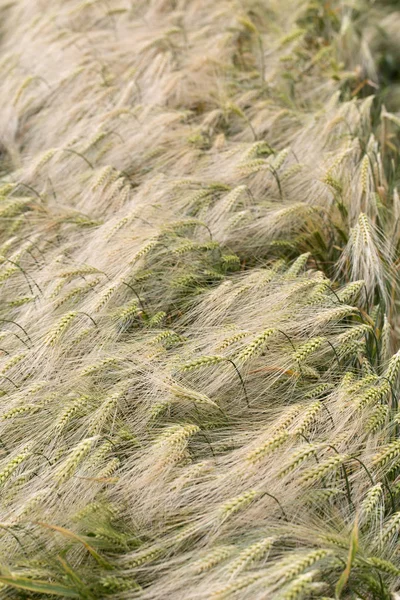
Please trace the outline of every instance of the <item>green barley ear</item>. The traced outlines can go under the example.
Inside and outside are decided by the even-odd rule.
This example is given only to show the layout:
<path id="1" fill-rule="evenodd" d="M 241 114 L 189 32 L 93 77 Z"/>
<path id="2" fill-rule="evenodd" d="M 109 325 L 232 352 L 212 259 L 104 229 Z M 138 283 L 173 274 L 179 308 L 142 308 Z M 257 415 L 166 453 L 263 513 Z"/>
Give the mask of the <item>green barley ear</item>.
<path id="1" fill-rule="evenodd" d="M 267 341 L 276 330 L 272 328 L 269 328 L 261 333 L 253 339 L 253 341 L 242 349 L 237 356 L 237 361 L 243 363 L 257 355 L 261 352 Z"/>
<path id="2" fill-rule="evenodd" d="M 262 578 L 262 574 L 255 572 L 255 573 L 243 576 L 236 579 L 232 582 L 217 590 L 210 595 L 210 600 L 225 600 L 225 599 L 235 595 L 239 592 L 241 592 L 255 583 Z"/>
<path id="3" fill-rule="evenodd" d="M 400 512 L 397 512 L 391 516 L 388 520 L 384 526 L 382 531 L 380 535 L 380 541 L 382 544 L 386 544 L 396 535 L 397 535 L 400 530 Z"/>
<path id="4" fill-rule="evenodd" d="M 73 476 L 76 470 L 79 466 L 90 450 L 94 442 L 95 438 L 87 438 L 82 441 L 75 446 L 71 451 L 68 456 L 65 460 L 56 471 L 55 477 L 58 483 L 60 484 L 65 482 Z"/>
<path id="5" fill-rule="evenodd" d="M 286 567 L 285 572 L 282 578 L 282 583 L 287 582 L 301 574 L 303 571 L 328 557 L 332 556 L 332 551 L 325 549 L 317 549 L 300 556 L 295 553 L 291 556 L 281 561 Z M 288 559 L 288 558 L 290 558 L 290 563 Z"/>
<path id="6" fill-rule="evenodd" d="M 159 326 L 162 321 L 167 317 L 167 314 L 163 311 L 159 311 L 149 319 L 148 324 L 150 328 Z"/>
<path id="7" fill-rule="evenodd" d="M 400 349 L 397 353 L 392 356 L 390 360 L 387 368 L 384 374 L 385 377 L 393 384 L 395 383 L 400 369 Z"/>
<path id="8" fill-rule="evenodd" d="M 266 556 L 277 539 L 276 537 L 268 537 L 248 546 L 242 551 L 235 560 L 230 563 L 227 570 L 232 576 L 236 576 L 236 575 Z"/>
<path id="9" fill-rule="evenodd" d="M 374 408 L 370 417 L 367 422 L 366 427 L 366 431 L 372 434 L 379 430 L 384 425 L 387 420 L 389 414 L 389 410 L 388 406 L 384 405 L 379 405 Z"/>
<path id="10" fill-rule="evenodd" d="M 296 278 L 299 273 L 305 266 L 311 254 L 311 253 L 308 252 L 298 257 L 287 271 L 284 277 L 285 279 L 289 279 Z"/>
<path id="11" fill-rule="evenodd" d="M 381 351 L 380 349 L 381 356 L 381 360 L 386 360 L 390 353 L 391 335 L 392 329 L 389 321 L 386 315 L 384 315 L 384 323 L 382 329 L 380 343 L 381 341 Z"/>
<path id="12" fill-rule="evenodd" d="M 28 458 L 31 454 L 31 450 L 32 444 L 27 444 L 17 455 L 6 463 L 6 464 L 0 472 L 0 485 L 7 481 L 22 462 Z"/>
<path id="13" fill-rule="evenodd" d="M 178 399 L 181 399 L 193 402 L 196 404 L 202 404 L 212 406 L 218 406 L 214 401 L 204 394 L 196 391 L 185 386 L 176 383 L 172 383 L 169 387 L 169 389 L 174 397 Z"/>
<path id="14" fill-rule="evenodd" d="M 300 465 L 306 460 L 311 457 L 317 457 L 317 451 L 321 448 L 322 444 L 312 444 L 310 443 L 303 448 L 297 451 L 290 456 L 290 460 L 288 464 L 280 471 L 279 476 L 281 477 L 286 475 L 295 469 Z"/>
<path id="15" fill-rule="evenodd" d="M 393 463 L 397 465 L 400 459 L 400 439 L 390 443 L 383 447 L 379 452 L 374 455 L 372 459 L 372 463 L 375 467 L 380 468 L 389 464 L 389 463 Z"/>
<path id="16" fill-rule="evenodd" d="M 250 333 L 247 331 L 243 331 L 237 333 L 232 336 L 225 338 L 222 343 L 218 345 L 217 350 L 221 351 L 227 348 L 231 345 L 234 344 L 242 339 L 248 335 Z"/>
<path id="17" fill-rule="evenodd" d="M 318 400 L 312 403 L 302 412 L 301 419 L 297 421 L 293 430 L 292 433 L 296 435 L 304 435 L 307 431 L 310 426 L 313 425 L 321 412 L 323 408 L 322 402 Z"/>
<path id="18" fill-rule="evenodd" d="M 253 450 L 248 454 L 246 458 L 249 462 L 254 464 L 261 460 L 281 447 L 289 438 L 289 433 L 285 431 L 278 431 L 278 433 L 262 444 Z"/>
<path id="19" fill-rule="evenodd" d="M 52 346 L 57 342 L 70 326 L 72 322 L 76 317 L 78 313 L 76 312 L 69 312 L 61 318 L 61 319 L 48 333 L 45 340 L 46 344 Z"/>
<path id="20" fill-rule="evenodd" d="M 383 500 L 383 493 L 382 484 L 378 483 L 370 488 L 367 493 L 360 507 L 360 519 L 361 523 L 365 523 L 369 521 L 378 510 L 382 504 Z"/>
<path id="21" fill-rule="evenodd" d="M 203 356 L 186 363 L 181 368 L 182 371 L 191 371 L 218 364 L 226 360 L 223 356 L 217 355 L 212 355 L 208 356 Z"/>
<path id="22" fill-rule="evenodd" d="M 301 363 L 306 360 L 308 356 L 318 350 L 325 341 L 325 337 L 318 336 L 306 342 L 299 347 L 292 355 L 292 359 L 297 362 Z"/>
<path id="23" fill-rule="evenodd" d="M 378 570 L 389 575 L 394 576 L 398 578 L 400 575 L 400 569 L 391 562 L 389 560 L 385 560 L 378 557 L 371 557 L 366 559 L 366 563 L 373 568 Z"/>
<path id="24" fill-rule="evenodd" d="M 190 571 L 197 575 L 202 574 L 212 569 L 216 566 L 223 562 L 232 555 L 235 550 L 235 546 L 222 546 L 222 545 L 213 549 L 207 553 L 201 558 L 189 566 Z"/>
<path id="25" fill-rule="evenodd" d="M 225 502 L 220 506 L 219 511 L 221 516 L 224 520 L 227 519 L 238 512 L 246 508 L 259 494 L 256 490 L 250 490 Z"/>
<path id="26" fill-rule="evenodd" d="M 57 420 L 54 426 L 56 431 L 62 431 L 67 425 L 72 418 L 87 405 L 91 398 L 87 395 L 82 395 L 73 401 L 64 409 Z"/>
<path id="27" fill-rule="evenodd" d="M 350 283 L 339 291 L 338 291 L 337 295 L 342 302 L 346 303 L 353 302 L 359 294 L 362 289 L 365 285 L 365 282 L 362 280 Z"/>
<path id="28" fill-rule="evenodd" d="M 300 477 L 300 482 L 305 484 L 318 481 L 327 475 L 337 470 L 341 465 L 349 459 L 348 455 L 344 454 L 338 454 L 322 461 L 317 465 L 303 472 Z"/>
<path id="29" fill-rule="evenodd" d="M 315 594 L 317 594 L 323 589 L 327 587 L 328 583 L 318 582 L 314 583 L 313 581 L 319 574 L 318 570 L 314 570 L 299 576 L 292 582 L 284 588 L 280 597 L 281 600 L 299 600 L 307 596 L 310 597 Z"/>

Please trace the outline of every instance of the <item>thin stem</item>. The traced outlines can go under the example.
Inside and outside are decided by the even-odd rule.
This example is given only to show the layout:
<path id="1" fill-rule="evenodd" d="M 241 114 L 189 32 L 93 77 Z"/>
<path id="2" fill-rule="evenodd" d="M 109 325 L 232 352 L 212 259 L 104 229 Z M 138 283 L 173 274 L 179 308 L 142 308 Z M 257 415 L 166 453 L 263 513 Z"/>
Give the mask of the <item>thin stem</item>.
<path id="1" fill-rule="evenodd" d="M 231 363 L 239 377 L 241 384 L 242 385 L 246 401 L 248 408 L 250 408 L 249 400 L 248 397 L 244 381 L 240 372 L 235 363 L 230 359 L 226 358 L 226 361 Z"/>

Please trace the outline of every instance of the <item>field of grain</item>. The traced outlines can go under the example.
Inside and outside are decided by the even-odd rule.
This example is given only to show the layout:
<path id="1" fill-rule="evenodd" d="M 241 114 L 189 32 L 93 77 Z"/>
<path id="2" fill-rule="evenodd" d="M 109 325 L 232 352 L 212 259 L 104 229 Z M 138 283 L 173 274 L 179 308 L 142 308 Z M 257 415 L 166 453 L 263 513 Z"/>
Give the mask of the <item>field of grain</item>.
<path id="1" fill-rule="evenodd" d="M 77 598 L 83 600 L 392 600 L 400 598 L 400 194 L 400 5 L 393 0 L 0 0 L 0 599 Z"/>

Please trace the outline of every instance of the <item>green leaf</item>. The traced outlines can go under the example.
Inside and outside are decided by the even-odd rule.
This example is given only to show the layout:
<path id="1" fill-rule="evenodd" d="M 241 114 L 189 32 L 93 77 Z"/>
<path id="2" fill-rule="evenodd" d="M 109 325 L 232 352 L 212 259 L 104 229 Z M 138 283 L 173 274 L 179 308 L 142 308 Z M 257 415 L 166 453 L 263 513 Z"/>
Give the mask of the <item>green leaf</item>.
<path id="1" fill-rule="evenodd" d="M 91 546 L 80 536 L 72 531 L 62 527 L 41 522 L 36 522 L 37 525 L 44 527 L 59 533 L 65 537 L 72 539 L 82 544 L 86 549 L 101 566 L 108 569 L 113 569 L 112 565 L 101 556 L 98 553 L 95 549 Z"/>
<path id="2" fill-rule="evenodd" d="M 20 589 L 31 591 L 36 593 L 47 594 L 66 597 L 79 598 L 79 594 L 75 591 L 62 585 L 49 583 L 45 581 L 36 581 L 19 577 L 10 577 L 0 576 L 0 583 Z"/>
<path id="3" fill-rule="evenodd" d="M 350 540 L 350 544 L 347 562 L 346 567 L 338 581 L 335 588 L 335 595 L 338 600 L 342 592 L 348 581 L 353 563 L 358 550 L 358 520 L 356 519 L 351 535 Z"/>

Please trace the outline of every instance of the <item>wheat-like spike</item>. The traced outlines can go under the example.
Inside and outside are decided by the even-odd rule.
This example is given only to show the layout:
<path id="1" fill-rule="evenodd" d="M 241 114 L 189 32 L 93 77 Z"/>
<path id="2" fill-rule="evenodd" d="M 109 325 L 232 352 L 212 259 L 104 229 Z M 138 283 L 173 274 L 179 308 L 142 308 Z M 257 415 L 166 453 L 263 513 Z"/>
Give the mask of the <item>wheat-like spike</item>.
<path id="1" fill-rule="evenodd" d="M 383 361 L 388 357 L 390 351 L 391 329 L 392 329 L 389 321 L 386 315 L 384 315 L 384 323 L 382 328 L 381 337 L 380 342 L 381 340 L 381 355 Z"/>
<path id="2" fill-rule="evenodd" d="M 170 446 L 181 446 L 185 442 L 192 436 L 199 432 L 200 428 L 196 425 L 190 424 L 186 424 L 184 425 L 174 425 L 165 429 L 161 435 L 157 438 L 156 444 L 167 444 Z"/>
<path id="3" fill-rule="evenodd" d="M 190 274 L 183 275 L 171 281 L 171 285 L 172 287 L 177 289 L 181 288 L 192 287 L 197 283 L 198 279 L 198 275 L 196 274 L 192 274 L 188 273 Z"/>
<path id="4" fill-rule="evenodd" d="M 0 373 L 3 374 L 10 370 L 11 369 L 25 359 L 28 354 L 27 352 L 23 352 L 14 356 L 9 359 L 1 370 Z"/>
<path id="5" fill-rule="evenodd" d="M 279 476 L 283 476 L 289 473 L 296 468 L 303 462 L 312 456 L 316 456 L 317 451 L 322 447 L 322 444 L 310 444 L 292 454 L 290 462 L 280 471 Z"/>
<path id="6" fill-rule="evenodd" d="M 226 228 L 228 231 L 236 229 L 239 225 L 244 223 L 250 219 L 250 213 L 247 209 L 242 211 L 238 211 L 231 217 L 228 220 Z"/>
<path id="7" fill-rule="evenodd" d="M 298 257 L 287 271 L 284 278 L 289 279 L 296 278 L 299 273 L 305 266 L 311 254 L 311 253 L 308 252 L 303 254 Z"/>
<path id="8" fill-rule="evenodd" d="M 299 414 L 303 407 L 303 406 L 299 404 L 295 404 L 290 408 L 285 410 L 280 418 L 278 419 L 274 428 L 275 433 L 278 434 L 279 432 L 286 431 L 287 428 L 294 420 Z"/>
<path id="9" fill-rule="evenodd" d="M 26 413 L 30 413 L 34 414 L 34 413 L 39 411 L 43 406 L 43 404 L 29 405 L 31 404 L 25 404 L 25 405 L 17 407 L 8 411 L 0 416 L 0 420 L 7 420 L 12 419 L 15 417 L 21 416 Z"/>
<path id="10" fill-rule="evenodd" d="M 400 350 L 398 350 L 397 353 L 392 356 L 390 360 L 387 368 L 384 374 L 385 377 L 393 384 L 394 384 L 397 378 L 400 368 Z"/>
<path id="11" fill-rule="evenodd" d="M 53 157 L 58 152 L 58 148 L 51 148 L 41 155 L 37 160 L 33 167 L 33 173 L 36 173 L 41 170 L 41 168 L 45 166 Z"/>
<path id="12" fill-rule="evenodd" d="M 166 330 L 164 331 L 163 331 L 153 338 L 150 341 L 151 344 L 158 344 L 162 342 L 171 343 L 178 342 L 182 340 L 182 339 L 177 333 L 172 330 Z"/>
<path id="13" fill-rule="evenodd" d="M 0 282 L 6 281 L 8 279 L 15 273 L 19 272 L 19 269 L 16 267 L 11 266 L 0 274 Z"/>
<path id="14" fill-rule="evenodd" d="M 334 321 L 339 321 L 343 319 L 352 315 L 358 311 L 355 307 L 347 306 L 342 307 L 334 308 L 328 310 L 321 314 L 318 318 L 318 322 L 322 325 L 329 322 Z"/>
<path id="15" fill-rule="evenodd" d="M 20 297 L 13 300 L 9 302 L 9 306 L 12 307 L 19 307 L 31 302 L 35 301 L 35 297 L 33 296 L 23 296 L 25 297 Z"/>
<path id="16" fill-rule="evenodd" d="M 260 460 L 267 456 L 282 446 L 289 438 L 289 433 L 285 431 L 278 431 L 278 433 L 260 446 L 253 450 L 247 455 L 246 460 L 252 463 L 255 463 Z"/>
<path id="17" fill-rule="evenodd" d="M 189 371 L 196 370 L 201 368 L 218 364 L 226 360 L 223 356 L 217 355 L 212 355 L 208 356 L 203 356 L 193 360 L 181 366 L 181 371 Z"/>
<path id="18" fill-rule="evenodd" d="M 400 457 L 400 439 L 390 443 L 383 447 L 378 453 L 374 455 L 372 459 L 372 463 L 374 466 L 379 468 L 386 465 L 390 462 Z"/>
<path id="19" fill-rule="evenodd" d="M 72 289 L 68 293 L 55 303 L 55 308 L 60 308 L 64 304 L 74 298 L 76 298 L 86 293 L 91 290 L 100 283 L 101 279 L 98 278 L 89 282 L 84 286 L 79 286 Z"/>
<path id="20" fill-rule="evenodd" d="M 103 589 L 105 589 L 107 594 L 111 594 L 120 592 L 126 592 L 135 590 L 140 591 L 141 589 L 140 585 L 132 579 L 128 578 L 124 578 L 108 575 L 99 579 L 99 582 Z"/>
<path id="21" fill-rule="evenodd" d="M 124 321 L 136 315 L 140 312 L 138 304 L 139 303 L 135 300 L 134 300 L 119 308 L 115 313 L 115 315 L 119 320 Z"/>
<path id="22" fill-rule="evenodd" d="M 112 357 L 109 357 L 102 359 L 97 362 L 90 365 L 83 369 L 80 373 L 81 376 L 88 376 L 92 374 L 107 368 L 117 366 L 119 362 L 118 358 Z"/>
<path id="23" fill-rule="evenodd" d="M 106 441 L 99 445 L 96 449 L 87 459 L 87 463 L 90 467 L 94 467 L 98 465 L 103 463 L 105 458 L 113 451 L 114 447 L 113 443 L 107 439 Z"/>
<path id="24" fill-rule="evenodd" d="M 72 477 L 82 461 L 90 450 L 94 442 L 95 438 L 85 438 L 73 448 L 65 460 L 56 471 L 55 478 L 59 484 L 63 483 Z"/>
<path id="25" fill-rule="evenodd" d="M 234 254 L 223 254 L 221 258 L 221 262 L 226 266 L 231 268 L 240 266 L 240 257 Z"/>
<path id="26" fill-rule="evenodd" d="M 5 483 L 11 476 L 15 471 L 19 465 L 31 455 L 31 448 L 32 444 L 27 444 L 15 457 L 8 461 L 8 462 L 3 468 L 0 472 L 0 484 Z"/>
<path id="27" fill-rule="evenodd" d="M 400 575 L 400 569 L 391 562 L 387 560 L 377 557 L 371 557 L 366 559 L 366 563 L 375 569 L 394 576 L 398 578 Z"/>
<path id="28" fill-rule="evenodd" d="M 282 167 L 288 155 L 290 150 L 287 148 L 285 148 L 276 155 L 273 160 L 272 163 L 273 168 L 277 171 Z"/>
<path id="29" fill-rule="evenodd" d="M 384 380 L 384 382 L 377 386 L 368 389 L 360 395 L 356 399 L 355 405 L 358 410 L 363 410 L 369 405 L 379 402 L 384 396 L 390 392 L 390 385 L 388 381 Z"/>
<path id="30" fill-rule="evenodd" d="M 329 383 L 323 383 L 314 387 L 311 391 L 306 393 L 304 396 L 305 399 L 311 399 L 315 398 L 319 396 L 325 392 L 332 390 L 333 386 L 333 384 Z"/>
<path id="31" fill-rule="evenodd" d="M 367 422 L 366 427 L 366 431 L 369 433 L 374 433 L 380 428 L 384 425 L 388 417 L 389 411 L 388 406 L 384 405 L 379 405 L 374 407 L 373 411 L 370 417 Z"/>
<path id="32" fill-rule="evenodd" d="M 239 332 L 234 335 L 224 339 L 222 343 L 218 345 L 216 349 L 220 351 L 225 349 L 231 345 L 239 341 L 248 335 L 250 333 L 247 331 L 241 331 L 243 332 Z"/>
<path id="33" fill-rule="evenodd" d="M 213 600 L 221 600 L 226 598 L 241 591 L 255 583 L 260 580 L 263 575 L 262 573 L 255 573 L 246 575 L 236 579 L 231 583 L 228 584 L 212 593 L 209 597 Z"/>
<path id="34" fill-rule="evenodd" d="M 65 279 L 69 279 L 81 276 L 95 274 L 99 273 L 98 269 L 90 265 L 82 265 L 82 266 L 72 269 L 65 270 L 58 274 L 58 277 Z"/>
<path id="35" fill-rule="evenodd" d="M 114 181 L 118 174 L 111 165 L 107 165 L 101 169 L 97 176 L 92 185 L 92 191 L 94 191 L 101 187 L 108 185 L 112 181 Z"/>
<path id="36" fill-rule="evenodd" d="M 222 518 L 226 519 L 247 507 L 259 494 L 256 490 L 250 490 L 223 503 L 219 508 L 219 512 Z"/>
<path id="37" fill-rule="evenodd" d="M 268 162 L 263 159 L 253 159 L 239 165 L 240 171 L 248 175 L 253 174 L 259 172 L 268 168 Z"/>
<path id="38" fill-rule="evenodd" d="M 108 478 L 115 473 L 115 472 L 120 466 L 120 462 L 119 458 L 113 458 L 105 465 L 103 469 L 102 469 L 96 474 L 96 478 L 100 479 L 106 479 Z"/>
<path id="39" fill-rule="evenodd" d="M 303 413 L 301 418 L 292 432 L 293 434 L 298 435 L 304 434 L 315 421 L 319 414 L 323 410 L 323 405 L 321 401 L 315 401 L 308 406 Z"/>
<path id="40" fill-rule="evenodd" d="M 372 515 L 376 512 L 383 499 L 383 493 L 382 484 L 378 483 L 370 488 L 367 492 L 365 497 L 361 504 L 360 509 L 361 518 L 363 522 L 367 522 Z"/>
<path id="41" fill-rule="evenodd" d="M 110 414 L 115 414 L 119 402 L 125 393 L 125 386 L 120 386 L 122 387 L 108 397 L 100 406 L 97 412 L 88 429 L 89 435 L 93 435 L 104 426 L 104 424 L 107 420 Z"/>
<path id="42" fill-rule="evenodd" d="M 313 581 L 319 573 L 317 570 L 314 570 L 299 576 L 292 582 L 284 588 L 282 595 L 280 596 L 281 600 L 298 600 L 305 597 L 305 594 L 320 591 L 320 589 L 325 587 L 328 585 L 326 583 L 318 582 L 316 585 Z"/>
<path id="43" fill-rule="evenodd" d="M 333 471 L 334 471 L 340 466 L 348 459 L 348 455 L 344 454 L 338 454 L 322 461 L 317 465 L 303 472 L 300 478 L 300 483 L 309 483 L 317 481 Z"/>
<path id="44" fill-rule="evenodd" d="M 134 554 L 127 559 L 126 563 L 128 567 L 132 568 L 136 568 L 153 561 L 160 557 L 165 550 L 161 545 L 157 545 L 148 549 Z"/>
<path id="45" fill-rule="evenodd" d="M 369 161 L 369 156 L 366 154 L 363 158 L 361 162 L 361 166 L 360 175 L 361 185 L 363 193 L 366 193 L 368 188 L 369 169 L 370 159 Z"/>
<path id="46" fill-rule="evenodd" d="M 110 504 L 103 501 L 93 501 L 86 504 L 85 507 L 80 510 L 73 515 L 72 519 L 75 523 L 81 521 L 92 515 L 94 515 L 101 512 L 114 517 L 116 516 L 116 512 L 114 507 Z"/>
<path id="47" fill-rule="evenodd" d="M 95 304 L 94 309 L 93 307 L 94 312 L 99 312 L 109 301 L 113 295 L 119 287 L 119 282 L 118 282 L 108 286 L 99 296 Z"/>
<path id="48" fill-rule="evenodd" d="M 389 518 L 384 527 L 380 535 L 380 540 L 382 544 L 387 543 L 393 536 L 397 534 L 400 529 L 400 512 L 396 512 Z"/>
<path id="49" fill-rule="evenodd" d="M 234 207 L 241 195 L 247 191 L 247 185 L 240 185 L 236 187 L 225 196 L 222 202 L 222 209 L 227 212 L 231 211 Z"/>
<path id="50" fill-rule="evenodd" d="M 255 356 L 262 350 L 265 344 L 271 335 L 276 332 L 274 328 L 270 328 L 257 335 L 253 340 L 253 341 L 242 349 L 237 356 L 237 360 L 243 363 Z"/>
<path id="51" fill-rule="evenodd" d="M 309 340 L 300 346 L 292 355 L 292 359 L 297 362 L 303 362 L 311 354 L 321 347 L 321 346 L 325 341 L 324 337 L 319 336 Z"/>
<path id="52" fill-rule="evenodd" d="M 282 579 L 284 583 L 296 577 L 302 573 L 306 569 L 314 565 L 325 558 L 332 555 L 332 551 L 325 549 L 317 549 L 308 553 L 301 557 L 296 560 L 295 556 L 291 558 L 290 562 L 287 562 L 287 568 L 285 569 L 285 573 Z M 285 562 L 288 560 L 286 558 Z"/>
<path id="53" fill-rule="evenodd" d="M 188 400 L 198 404 L 201 404 L 213 406 L 217 406 L 217 404 L 213 401 L 206 395 L 184 386 L 176 383 L 173 383 L 169 388 L 174 397 L 180 399 Z"/>
<path id="54" fill-rule="evenodd" d="M 377 374 L 369 374 L 356 381 L 355 380 L 355 374 L 352 372 L 348 372 L 343 379 L 342 385 L 345 390 L 351 395 L 352 395 L 364 387 L 368 386 L 369 384 L 378 382 L 379 378 Z"/>
<path id="55" fill-rule="evenodd" d="M 47 488 L 36 493 L 33 498 L 30 499 L 23 507 L 23 508 L 19 513 L 15 519 L 15 522 L 18 523 L 22 521 L 27 515 L 31 515 L 38 506 L 42 504 L 45 499 L 49 496 L 49 491 Z"/>
<path id="56" fill-rule="evenodd" d="M 365 324 L 355 326 L 348 329 L 344 334 L 340 335 L 339 340 L 340 344 L 345 344 L 348 342 L 359 339 L 362 336 L 371 332 L 372 330 L 372 326 Z"/>
<path id="57" fill-rule="evenodd" d="M 242 571 L 255 562 L 265 557 L 278 538 L 272 536 L 263 539 L 255 543 L 250 545 L 241 552 L 234 561 L 229 564 L 227 569 L 229 573 L 235 576 Z"/>
<path id="58" fill-rule="evenodd" d="M 280 176 L 280 177 L 281 182 L 283 182 L 292 177 L 293 177 L 299 173 L 304 170 L 305 166 L 304 164 L 297 163 L 288 167 Z"/>
<path id="59" fill-rule="evenodd" d="M 202 574 L 212 569 L 216 566 L 230 557 L 235 550 L 235 546 L 221 545 L 211 550 L 207 553 L 201 558 L 193 563 L 190 567 L 190 571 L 197 575 Z"/>
<path id="60" fill-rule="evenodd" d="M 153 238 L 138 251 L 137 251 L 129 262 L 129 265 L 134 265 L 137 261 L 145 256 L 154 248 L 159 244 L 159 240 L 158 236 L 154 238 Z"/>
<path id="61" fill-rule="evenodd" d="M 346 286 L 339 291 L 338 291 L 337 295 L 341 301 L 345 303 L 353 301 L 358 295 L 366 283 L 362 280 L 358 281 L 352 282 Z"/>
<path id="62" fill-rule="evenodd" d="M 90 396 L 86 395 L 82 395 L 77 398 L 68 406 L 63 410 L 56 422 L 54 426 L 56 431 L 62 431 L 74 416 L 86 406 L 90 400 Z"/>
<path id="63" fill-rule="evenodd" d="M 149 319 L 148 324 L 149 328 L 158 327 L 163 320 L 167 317 L 167 313 L 163 311 L 159 311 Z"/>
<path id="64" fill-rule="evenodd" d="M 343 187 L 341 183 L 331 175 L 330 174 L 326 174 L 324 178 L 324 182 L 328 185 L 336 192 L 341 195 L 343 191 Z"/>
<path id="65" fill-rule="evenodd" d="M 75 319 L 78 313 L 76 312 L 69 312 L 61 318 L 61 319 L 48 333 L 44 342 L 49 345 L 53 345 L 56 343 L 69 327 L 74 319 Z"/>

